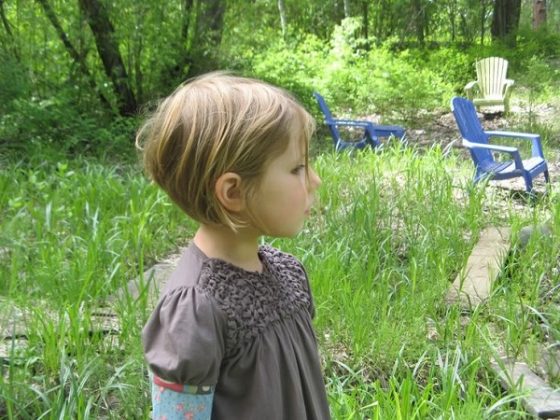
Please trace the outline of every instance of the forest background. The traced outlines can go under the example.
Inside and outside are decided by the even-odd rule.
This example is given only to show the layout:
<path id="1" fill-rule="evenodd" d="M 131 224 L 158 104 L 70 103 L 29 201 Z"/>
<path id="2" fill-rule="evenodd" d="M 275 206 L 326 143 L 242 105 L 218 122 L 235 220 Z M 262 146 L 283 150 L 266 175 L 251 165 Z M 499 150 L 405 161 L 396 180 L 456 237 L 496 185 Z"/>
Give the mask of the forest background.
<path id="1" fill-rule="evenodd" d="M 418 111 L 446 107 L 451 96 L 462 91 L 464 84 L 473 78 L 473 63 L 475 59 L 491 55 L 503 56 L 511 61 L 511 76 L 527 75 L 529 87 L 537 87 L 550 72 L 547 64 L 559 51 L 559 11 L 555 1 L 487 0 L 300 1 L 280 0 L 229 1 L 221 0 L 147 1 L 59 0 L 11 1 L 1 0 L 0 5 L 0 113 L 0 143 L 3 147 L 28 149 L 34 143 L 54 143 L 68 151 L 109 150 L 130 144 L 137 122 L 134 117 L 169 93 L 185 79 L 210 70 L 225 69 L 267 80 L 291 90 L 313 111 L 318 112 L 311 96 L 313 89 L 321 92 L 338 108 L 366 114 L 376 112 L 383 116 L 414 119 Z"/>
<path id="2" fill-rule="evenodd" d="M 263 79 L 291 90 L 317 118 L 319 131 L 313 143 L 312 159 L 323 180 L 319 205 L 304 232 L 294 241 L 271 241 L 304 261 L 311 279 L 317 306 L 316 326 L 333 418 L 526 418 L 519 390 L 504 391 L 488 366 L 497 353 L 520 356 L 535 367 L 539 347 L 560 342 L 558 235 L 545 242 L 531 241 L 524 251 L 514 251 L 487 307 L 468 315 L 444 302 L 445 291 L 463 266 L 483 227 L 493 223 L 512 226 L 514 239 L 523 225 L 549 219 L 560 221 L 557 190 L 531 204 L 507 194 L 488 193 L 471 185 L 472 164 L 459 149 L 431 147 L 442 142 L 436 131 L 428 133 L 419 150 L 413 137 L 449 114 L 449 100 L 474 78 L 474 61 L 491 55 L 509 59 L 509 77 L 515 80 L 512 115 L 498 117 L 499 127 L 540 133 L 550 162 L 557 162 L 559 125 L 556 121 L 560 75 L 560 0 L 144 0 L 0 0 L 0 326 L 4 327 L 14 314 L 25 321 L 26 330 L 0 342 L 2 369 L 0 377 L 0 418 L 148 418 L 150 410 L 149 387 L 138 334 L 150 311 L 147 297 L 114 299 L 118 291 L 157 261 L 165 260 L 189 239 L 195 228 L 142 174 L 133 140 L 143 114 L 187 78 L 220 68 Z M 379 153 L 335 154 L 312 94 L 313 90 L 323 93 L 336 115 L 402 124 L 410 135 L 408 145 L 390 143 Z M 116 322 L 110 329 L 94 332 L 100 311 Z M 560 385 L 559 375 L 547 372 L 547 381 Z M 539 119 L 540 110 L 546 110 L 549 119 Z"/>

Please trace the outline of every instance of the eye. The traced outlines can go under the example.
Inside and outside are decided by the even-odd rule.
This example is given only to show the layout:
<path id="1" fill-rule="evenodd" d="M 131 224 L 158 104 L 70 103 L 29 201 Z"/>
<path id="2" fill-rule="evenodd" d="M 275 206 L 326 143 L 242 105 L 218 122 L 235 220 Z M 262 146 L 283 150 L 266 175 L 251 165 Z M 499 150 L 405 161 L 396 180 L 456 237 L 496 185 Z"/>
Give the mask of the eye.
<path id="1" fill-rule="evenodd" d="M 297 165 L 292 171 L 293 174 L 299 174 L 305 169 L 305 165 L 303 164 L 299 164 L 301 165 Z"/>

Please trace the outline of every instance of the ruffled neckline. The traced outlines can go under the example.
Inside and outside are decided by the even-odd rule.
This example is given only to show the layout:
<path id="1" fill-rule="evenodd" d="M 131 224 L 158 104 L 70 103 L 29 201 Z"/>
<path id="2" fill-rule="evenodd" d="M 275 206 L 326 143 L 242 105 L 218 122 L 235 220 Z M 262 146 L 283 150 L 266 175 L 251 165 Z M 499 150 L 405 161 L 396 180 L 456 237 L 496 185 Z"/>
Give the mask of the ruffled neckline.
<path id="1" fill-rule="evenodd" d="M 273 253 L 273 248 L 267 245 L 260 245 L 257 252 L 262 265 L 262 271 L 250 270 L 245 269 L 223 259 L 214 257 L 209 257 L 192 241 L 189 246 L 189 247 L 205 261 L 205 263 L 217 268 L 230 271 L 246 277 L 262 279 L 271 275 L 271 263 L 269 260 Z"/>

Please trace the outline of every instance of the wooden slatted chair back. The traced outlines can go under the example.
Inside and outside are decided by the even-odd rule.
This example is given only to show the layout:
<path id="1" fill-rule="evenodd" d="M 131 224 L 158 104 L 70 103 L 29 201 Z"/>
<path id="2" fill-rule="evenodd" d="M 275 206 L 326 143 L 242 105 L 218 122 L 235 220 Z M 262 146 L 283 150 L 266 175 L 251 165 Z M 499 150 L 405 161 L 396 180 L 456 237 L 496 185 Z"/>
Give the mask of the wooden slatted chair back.
<path id="1" fill-rule="evenodd" d="M 484 59 L 483 59 L 476 62 L 476 71 L 480 89 L 484 98 L 501 98 L 503 95 L 503 88 L 507 73 L 508 65 L 508 61 L 499 57 L 489 57 Z"/>

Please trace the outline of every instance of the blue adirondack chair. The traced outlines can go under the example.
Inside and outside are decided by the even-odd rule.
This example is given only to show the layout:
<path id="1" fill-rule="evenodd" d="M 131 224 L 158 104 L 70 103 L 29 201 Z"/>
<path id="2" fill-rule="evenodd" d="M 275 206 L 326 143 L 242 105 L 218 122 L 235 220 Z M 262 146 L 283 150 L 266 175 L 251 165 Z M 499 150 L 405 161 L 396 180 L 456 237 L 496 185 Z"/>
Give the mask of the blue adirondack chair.
<path id="1" fill-rule="evenodd" d="M 340 151 L 350 147 L 360 149 L 369 146 L 374 148 L 381 145 L 379 138 L 394 136 L 401 139 L 405 136 L 405 129 L 399 126 L 387 126 L 375 124 L 371 121 L 363 120 L 337 119 L 333 118 L 332 114 L 324 99 L 318 92 L 313 93 L 325 118 L 325 123 L 328 127 L 332 136 L 334 145 L 336 151 Z M 354 127 L 360 129 L 360 139 L 355 141 L 344 140 L 341 135 L 338 127 Z"/>
<path id="2" fill-rule="evenodd" d="M 539 134 L 498 131 L 484 131 L 478 118 L 474 104 L 470 100 L 460 97 L 454 97 L 451 101 L 451 108 L 463 140 L 463 145 L 469 149 L 476 169 L 474 180 L 475 183 L 487 177 L 496 180 L 510 179 L 516 177 L 524 177 L 527 192 L 532 193 L 534 177 L 543 173 L 547 184 L 550 180 L 547 163 L 544 157 Z M 494 137 L 523 139 L 532 141 L 532 153 L 529 159 L 522 160 L 518 149 L 514 147 L 489 144 L 489 139 Z M 505 161 L 495 161 L 493 152 L 509 154 L 512 159 Z"/>

